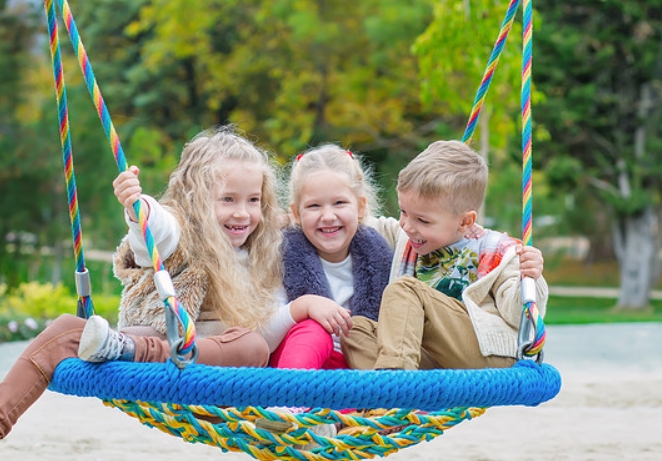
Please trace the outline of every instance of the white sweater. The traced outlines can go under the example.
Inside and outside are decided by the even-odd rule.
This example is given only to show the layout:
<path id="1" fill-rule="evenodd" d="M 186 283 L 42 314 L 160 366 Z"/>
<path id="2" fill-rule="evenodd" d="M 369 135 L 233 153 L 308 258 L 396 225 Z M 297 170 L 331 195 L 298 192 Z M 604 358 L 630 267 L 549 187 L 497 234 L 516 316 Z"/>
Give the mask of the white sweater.
<path id="1" fill-rule="evenodd" d="M 176 250 L 181 234 L 181 227 L 176 218 L 157 201 L 150 196 L 142 195 L 149 207 L 148 224 L 161 259 L 166 260 Z M 287 301 L 285 290 L 281 287 L 275 293 L 276 302 L 273 308 L 274 313 L 269 320 L 259 331 L 267 341 L 271 353 L 275 350 L 283 339 L 290 328 L 296 323 L 290 313 L 290 305 Z M 129 228 L 128 234 L 130 246 L 134 254 L 135 262 L 141 266 L 150 268 L 153 266 L 148 251 L 139 223 L 133 222 L 125 211 L 125 220 Z M 209 336 L 219 334 L 228 327 L 219 321 L 194 322 L 199 337 Z M 237 249 L 242 263 L 248 263 L 248 252 L 243 249 Z"/>
<path id="2" fill-rule="evenodd" d="M 463 293 L 462 298 L 471 319 L 481 351 L 484 356 L 496 355 L 501 356 L 516 357 L 518 348 L 518 331 L 522 309 L 521 294 L 521 279 L 519 269 L 519 259 L 514 248 L 510 248 L 505 254 L 499 266 L 466 288 Z M 376 229 L 394 249 L 394 256 L 391 268 L 390 281 L 398 277 L 408 238 L 394 218 L 381 217 L 369 220 L 365 223 Z M 545 279 L 541 276 L 535 281 L 536 291 L 536 307 L 544 318 L 549 292 Z"/>

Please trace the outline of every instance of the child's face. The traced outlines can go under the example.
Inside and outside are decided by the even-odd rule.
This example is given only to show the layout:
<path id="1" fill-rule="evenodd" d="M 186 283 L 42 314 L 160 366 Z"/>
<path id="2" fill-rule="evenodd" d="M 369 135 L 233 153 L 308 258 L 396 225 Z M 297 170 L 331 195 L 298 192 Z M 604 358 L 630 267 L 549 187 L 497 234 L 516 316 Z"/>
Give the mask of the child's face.
<path id="1" fill-rule="evenodd" d="M 398 191 L 398 196 L 400 211 L 399 223 L 409 238 L 413 249 L 418 254 L 424 255 L 457 242 L 462 239 L 464 235 L 475 221 L 476 213 L 472 210 L 461 215 L 457 215 L 447 210 L 443 199 L 430 199 L 422 197 L 415 191 Z"/>
<path id="2" fill-rule="evenodd" d="M 223 186 L 217 193 L 215 204 L 215 212 L 218 223 L 228 236 L 233 247 L 237 248 L 242 246 L 250 235 L 257 227 L 262 217 L 261 204 L 263 176 L 262 170 L 253 163 L 239 160 L 224 160 L 225 179 Z"/>
<path id="3" fill-rule="evenodd" d="M 365 211 L 366 201 L 365 196 L 359 199 L 347 185 L 345 176 L 337 172 L 331 171 L 324 171 L 310 175 L 304 183 L 300 193 L 300 202 L 297 208 L 293 203 L 290 207 L 296 223 L 300 224 L 305 235 L 316 249 L 319 256 L 330 262 L 341 262 L 349 255 L 349 246 L 357 230 Z"/>

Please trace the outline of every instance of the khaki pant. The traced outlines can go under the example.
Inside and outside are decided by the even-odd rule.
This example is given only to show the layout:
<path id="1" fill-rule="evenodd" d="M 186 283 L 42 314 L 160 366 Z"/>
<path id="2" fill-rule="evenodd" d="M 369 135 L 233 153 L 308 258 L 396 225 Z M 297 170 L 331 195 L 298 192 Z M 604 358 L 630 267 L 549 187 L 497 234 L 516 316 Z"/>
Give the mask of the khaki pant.
<path id="1" fill-rule="evenodd" d="M 482 355 L 470 318 L 463 303 L 440 292 L 412 277 L 404 276 L 389 284 L 384 292 L 378 322 L 362 317 L 353 317 L 353 327 L 349 336 L 341 339 L 343 352 L 350 367 L 361 369 L 391 369 L 448 368 L 466 369 L 491 367 L 498 368 L 509 367 L 515 363 L 515 358 L 494 356 L 486 357 Z"/>
<path id="2" fill-rule="evenodd" d="M 67 314 L 59 317 L 45 330 L 33 340 L 19 357 L 0 385 L 0 439 L 5 437 L 22 414 L 41 396 L 48 386 L 57 365 L 65 359 L 77 357 L 79 343 L 86 320 Z M 267 365 L 269 354 L 268 345 L 262 336 L 247 329 L 234 327 L 216 336 L 200 339 L 196 342 L 198 349 L 197 363 L 219 366 L 248 366 L 263 367 Z M 170 356 L 170 349 L 167 341 L 160 338 L 129 334 L 135 340 L 135 362 L 165 362 Z"/>

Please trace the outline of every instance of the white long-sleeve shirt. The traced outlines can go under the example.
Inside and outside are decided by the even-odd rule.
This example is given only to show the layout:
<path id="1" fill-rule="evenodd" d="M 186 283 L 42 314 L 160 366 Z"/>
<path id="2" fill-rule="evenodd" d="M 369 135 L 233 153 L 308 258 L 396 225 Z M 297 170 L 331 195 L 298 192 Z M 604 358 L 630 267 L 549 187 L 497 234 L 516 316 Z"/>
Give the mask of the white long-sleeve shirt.
<path id="1" fill-rule="evenodd" d="M 142 195 L 149 208 L 147 223 L 160 257 L 163 261 L 175 252 L 181 236 L 181 226 L 175 217 L 157 201 L 153 197 Z M 258 332 L 263 335 L 269 346 L 270 352 L 274 351 L 283 339 L 290 328 L 296 324 L 290 312 L 290 308 L 284 288 L 280 286 L 274 294 L 275 300 L 273 308 L 273 314 Z M 134 254 L 135 262 L 144 268 L 153 266 L 139 223 L 132 221 L 125 211 L 125 220 L 129 228 L 128 232 L 129 244 Z M 228 327 L 219 321 L 194 322 L 200 337 L 219 334 Z M 237 248 L 239 259 L 246 270 L 248 261 L 248 250 Z"/>

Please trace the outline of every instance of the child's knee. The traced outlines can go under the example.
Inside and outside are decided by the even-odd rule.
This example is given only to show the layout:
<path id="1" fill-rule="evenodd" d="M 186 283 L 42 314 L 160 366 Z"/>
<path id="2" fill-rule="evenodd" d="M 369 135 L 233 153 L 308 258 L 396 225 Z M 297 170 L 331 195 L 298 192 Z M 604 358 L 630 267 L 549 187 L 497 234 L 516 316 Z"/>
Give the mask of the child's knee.
<path id="1" fill-rule="evenodd" d="M 268 366 L 270 354 L 269 347 L 263 336 L 258 333 L 252 331 L 243 335 L 241 342 L 241 346 L 238 350 L 239 356 L 237 359 L 239 363 L 239 366 L 262 367 Z"/>
<path id="2" fill-rule="evenodd" d="M 352 332 L 360 332 L 364 334 L 376 336 L 377 322 L 369 318 L 362 316 L 352 316 Z"/>
<path id="3" fill-rule="evenodd" d="M 415 291 L 418 284 L 421 283 L 419 280 L 414 277 L 410 276 L 403 276 L 394 280 L 387 285 L 384 291 L 384 297 L 396 295 L 396 296 L 401 293 Z"/>
<path id="4" fill-rule="evenodd" d="M 81 329 L 85 327 L 86 320 L 71 314 L 63 314 L 58 317 L 50 324 L 48 328 L 53 336 L 58 336 L 57 335 L 70 330 L 77 329 Z"/>

